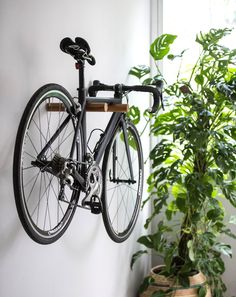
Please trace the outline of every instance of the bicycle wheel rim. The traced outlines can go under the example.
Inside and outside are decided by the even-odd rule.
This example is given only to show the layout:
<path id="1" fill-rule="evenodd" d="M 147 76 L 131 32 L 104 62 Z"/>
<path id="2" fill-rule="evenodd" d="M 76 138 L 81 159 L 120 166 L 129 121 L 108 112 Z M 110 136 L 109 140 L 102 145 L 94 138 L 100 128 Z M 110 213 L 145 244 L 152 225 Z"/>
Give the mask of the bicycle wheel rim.
<path id="1" fill-rule="evenodd" d="M 65 196 L 68 203 L 60 201 L 58 199 L 60 189 L 58 177 L 47 172 L 42 172 L 38 167 L 32 166 L 32 161 L 36 159 L 36 156 L 64 120 L 68 115 L 66 109 L 70 107 L 70 101 L 63 91 L 54 89 L 44 91 L 43 94 L 37 94 L 37 96 L 33 96 L 27 107 L 22 119 L 18 132 L 15 150 L 14 171 L 16 171 L 16 181 L 14 187 L 17 207 L 20 218 L 25 229 L 32 239 L 40 243 L 51 243 L 60 237 L 69 223 L 73 215 L 76 206 L 69 203 L 76 202 L 76 196 L 73 190 L 66 188 Z M 60 135 L 49 147 L 45 154 L 45 158 L 49 161 L 51 161 L 56 152 L 64 157 L 68 157 L 71 145 L 68 145 L 71 141 L 74 135 L 75 122 L 70 117 L 68 123 L 64 128 Z M 59 103 L 62 109 L 57 112 L 48 112 L 46 107 L 48 103 Z M 76 152 L 76 158 L 78 158 L 78 146 Z"/>
<path id="2" fill-rule="evenodd" d="M 128 124 L 127 129 L 132 167 L 133 171 L 133 179 L 136 183 L 128 183 L 127 180 L 131 180 L 131 178 L 124 140 L 122 128 L 118 128 L 112 141 L 109 146 L 108 153 L 105 159 L 106 166 L 105 173 L 103 202 L 104 206 L 104 222 L 109 235 L 114 241 L 121 242 L 127 239 L 131 233 L 135 225 L 138 215 L 140 207 L 143 183 L 143 160 L 141 146 L 137 132 L 131 124 Z M 116 164 L 114 167 L 114 160 Z M 121 182 L 123 180 L 126 182 Z"/>

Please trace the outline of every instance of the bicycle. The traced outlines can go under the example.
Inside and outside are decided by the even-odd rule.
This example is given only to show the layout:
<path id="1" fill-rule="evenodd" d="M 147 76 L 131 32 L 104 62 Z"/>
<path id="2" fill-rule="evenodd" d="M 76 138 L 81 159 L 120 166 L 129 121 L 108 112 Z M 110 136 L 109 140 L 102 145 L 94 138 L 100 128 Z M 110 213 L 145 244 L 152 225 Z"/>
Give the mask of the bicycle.
<path id="1" fill-rule="evenodd" d="M 62 51 L 72 56 L 76 61 L 76 68 L 79 73 L 79 79 L 78 98 L 73 98 L 65 88 L 57 84 L 52 83 L 43 86 L 36 91 L 29 101 L 22 116 L 17 133 L 14 152 L 13 171 L 13 178 L 15 199 L 18 215 L 23 226 L 28 235 L 36 242 L 42 244 L 49 244 L 59 239 L 69 226 L 77 207 L 89 210 L 95 214 L 102 213 L 105 228 L 110 238 L 116 242 L 121 242 L 127 239 L 135 226 L 140 207 L 143 185 L 143 160 L 142 149 L 139 135 L 135 127 L 126 115 L 127 105 L 122 103 L 123 98 L 131 91 L 149 92 L 153 94 L 154 102 L 151 112 L 155 112 L 159 106 L 160 92 L 154 86 L 127 86 L 120 84 L 109 86 L 96 81 L 85 92 L 84 71 L 86 61 L 91 65 L 95 65 L 95 59 L 91 54 L 88 42 L 79 37 L 75 37 L 75 42 L 68 37 L 61 40 L 60 47 Z M 86 129 L 86 112 L 99 110 L 113 112 L 111 117 L 106 127 L 95 146 L 93 151 L 88 152 Z M 98 91 L 114 91 L 114 97 L 97 97 Z"/>

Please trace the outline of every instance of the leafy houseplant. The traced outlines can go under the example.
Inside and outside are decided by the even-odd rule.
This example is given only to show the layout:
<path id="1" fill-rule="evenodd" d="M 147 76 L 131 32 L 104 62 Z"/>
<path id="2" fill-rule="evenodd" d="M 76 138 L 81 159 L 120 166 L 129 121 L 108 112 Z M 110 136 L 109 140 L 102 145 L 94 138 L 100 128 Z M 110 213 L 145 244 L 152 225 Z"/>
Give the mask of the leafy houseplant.
<path id="1" fill-rule="evenodd" d="M 146 220 L 145 229 L 152 223 L 152 233 L 142 236 L 137 240 L 146 248 L 134 254 L 131 265 L 143 254 L 147 254 L 150 250 L 158 255 L 162 256 L 165 265 L 161 272 L 163 275 L 174 278 L 177 285 L 188 286 L 188 277 L 196 271 L 200 271 L 205 275 L 213 297 L 222 297 L 226 289 L 221 277 L 225 269 L 222 255 L 232 256 L 231 246 L 221 241 L 225 235 L 236 238 L 229 228 L 226 221 L 228 217 L 224 207 L 224 199 L 236 208 L 236 127 L 235 123 L 236 91 L 236 51 L 220 45 L 221 38 L 231 33 L 231 29 L 211 29 L 207 34 L 199 33 L 195 39 L 202 50 L 188 78 L 181 78 L 181 71 L 178 72 L 176 81 L 170 85 L 165 83 L 164 94 L 167 99 L 167 111 L 151 116 L 151 135 L 161 139 L 151 151 L 150 156 L 152 171 L 148 179 L 149 190 L 150 194 L 144 204 L 151 200 L 152 206 L 152 215 Z M 150 53 L 155 62 L 157 72 L 151 78 L 149 66 L 137 66 L 130 69 L 130 74 L 136 76 L 145 84 L 158 84 L 163 77 L 157 65 L 157 61 L 167 57 L 171 60 L 176 59 L 183 59 L 184 51 L 179 55 L 169 54 L 170 46 L 174 41 L 176 36 L 164 33 L 151 44 Z M 146 277 L 140 289 L 144 290 L 154 281 L 151 277 Z M 157 290 L 152 296 L 164 296 L 174 290 L 170 288 L 167 293 Z M 205 296 L 207 289 L 203 286 L 199 286 L 198 292 L 199 296 Z M 231 215 L 229 223 L 235 223 L 235 218 Z M 161 212 L 163 219 L 157 222 Z"/>

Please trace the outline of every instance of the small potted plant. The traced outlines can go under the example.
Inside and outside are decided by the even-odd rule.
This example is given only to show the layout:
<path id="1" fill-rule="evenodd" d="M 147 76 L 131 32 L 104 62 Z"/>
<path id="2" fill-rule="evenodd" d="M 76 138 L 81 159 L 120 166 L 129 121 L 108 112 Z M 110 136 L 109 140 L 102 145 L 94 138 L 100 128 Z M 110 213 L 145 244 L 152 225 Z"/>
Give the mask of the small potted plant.
<path id="1" fill-rule="evenodd" d="M 147 297 L 178 296 L 205 296 L 222 297 L 226 287 L 221 277 L 226 268 L 221 255 L 232 256 L 231 248 L 229 244 L 222 242 L 226 235 L 235 238 L 229 227 L 228 222 L 235 223 L 235 218 L 226 213 L 224 206 L 227 201 L 236 208 L 236 119 L 235 115 L 236 105 L 236 50 L 232 50 L 219 44 L 223 37 L 231 33 L 231 29 L 212 29 L 206 34 L 201 33 L 197 35 L 196 40 L 201 49 L 199 56 L 188 77 L 181 77 L 181 71 L 178 72 L 176 81 L 169 86 L 165 81 L 164 92 L 166 111 L 151 116 L 151 136 L 158 138 L 158 142 L 150 153 L 152 171 L 148 179 L 149 191 L 149 196 L 143 204 L 152 203 L 152 212 L 145 224 L 145 229 L 152 225 L 152 233 L 139 237 L 138 242 L 145 247 L 133 255 L 131 266 L 143 254 L 153 253 L 162 257 L 164 265 L 153 270 L 140 287 L 143 296 Z M 130 74 L 136 76 L 145 84 L 160 84 L 160 80 L 164 80 L 156 62 L 166 57 L 170 59 L 183 59 L 184 51 L 179 55 L 169 54 L 170 46 L 174 41 L 176 36 L 164 33 L 151 44 L 150 53 L 157 67 L 157 72 L 150 78 L 150 68 L 146 66 L 137 66 L 130 69 Z M 194 284 L 192 277 L 200 274 L 202 278 L 200 282 Z"/>

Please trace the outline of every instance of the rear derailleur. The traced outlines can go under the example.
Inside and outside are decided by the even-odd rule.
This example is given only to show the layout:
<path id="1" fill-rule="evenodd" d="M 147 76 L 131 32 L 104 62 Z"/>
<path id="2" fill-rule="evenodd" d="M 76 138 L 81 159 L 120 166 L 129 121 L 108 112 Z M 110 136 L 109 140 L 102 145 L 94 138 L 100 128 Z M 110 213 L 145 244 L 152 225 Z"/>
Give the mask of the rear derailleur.
<path id="1" fill-rule="evenodd" d="M 86 180 L 86 186 L 83 190 L 87 193 L 85 197 L 82 201 L 81 205 L 76 205 L 83 208 L 88 209 L 94 214 L 98 214 L 102 212 L 102 205 L 101 201 L 102 189 L 102 173 L 100 168 L 96 165 L 91 164 L 87 171 Z M 74 185 L 74 180 L 73 173 L 75 172 L 76 164 L 72 161 L 66 159 L 57 154 L 56 153 L 51 162 L 51 167 L 54 175 L 56 175 L 60 180 L 60 185 L 59 200 L 63 201 L 68 203 L 65 196 L 65 186 L 69 186 L 70 190 L 79 190 Z"/>

